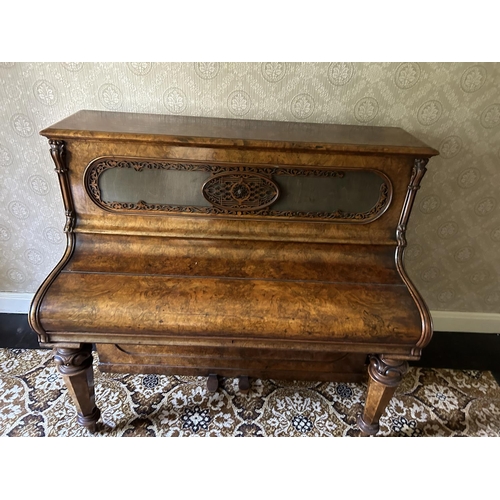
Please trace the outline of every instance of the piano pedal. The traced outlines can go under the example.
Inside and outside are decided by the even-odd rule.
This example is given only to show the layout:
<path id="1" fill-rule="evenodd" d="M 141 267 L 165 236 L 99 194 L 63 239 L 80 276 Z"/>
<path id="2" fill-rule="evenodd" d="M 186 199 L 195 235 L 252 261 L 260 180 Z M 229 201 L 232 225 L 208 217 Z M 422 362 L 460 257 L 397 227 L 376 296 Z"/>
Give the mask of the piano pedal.
<path id="1" fill-rule="evenodd" d="M 248 376 L 240 376 L 238 380 L 238 384 L 240 392 L 244 394 L 248 393 L 250 389 L 250 382 Z"/>
<path id="2" fill-rule="evenodd" d="M 210 393 L 214 393 L 218 390 L 219 382 L 217 374 L 209 374 L 207 380 L 207 389 Z"/>

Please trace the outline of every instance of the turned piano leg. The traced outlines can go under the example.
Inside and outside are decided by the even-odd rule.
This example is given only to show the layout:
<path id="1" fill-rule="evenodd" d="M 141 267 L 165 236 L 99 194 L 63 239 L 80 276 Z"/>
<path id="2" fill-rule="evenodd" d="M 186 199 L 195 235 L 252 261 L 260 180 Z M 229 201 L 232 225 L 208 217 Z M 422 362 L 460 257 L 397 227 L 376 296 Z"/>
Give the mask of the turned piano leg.
<path id="1" fill-rule="evenodd" d="M 385 410 L 397 387 L 401 381 L 408 368 L 408 363 L 404 361 L 391 359 L 383 355 L 371 355 L 368 370 L 369 378 L 367 395 L 363 413 L 358 416 L 358 425 L 364 435 L 375 435 L 379 430 L 379 419 Z"/>
<path id="2" fill-rule="evenodd" d="M 77 420 L 79 424 L 85 427 L 92 432 L 96 432 L 96 424 L 100 417 L 100 411 L 95 404 L 94 382 L 92 362 L 93 361 L 91 344 L 82 344 L 77 348 L 56 347 L 54 359 L 62 376 L 66 386 L 77 409 Z"/>

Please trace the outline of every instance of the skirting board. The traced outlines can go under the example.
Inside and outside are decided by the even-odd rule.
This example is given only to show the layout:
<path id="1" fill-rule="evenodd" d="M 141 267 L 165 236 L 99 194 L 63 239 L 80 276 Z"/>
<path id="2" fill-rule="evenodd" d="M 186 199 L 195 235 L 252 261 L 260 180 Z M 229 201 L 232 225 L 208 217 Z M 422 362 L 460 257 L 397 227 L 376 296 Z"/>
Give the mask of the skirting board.
<path id="1" fill-rule="evenodd" d="M 494 313 L 461 312 L 449 311 L 434 311 L 430 311 L 433 321 L 434 331 L 443 332 L 483 333 L 500 334 L 500 314 Z"/>
<path id="2" fill-rule="evenodd" d="M 29 311 L 30 305 L 33 298 L 34 294 L 28 293 L 4 292 L 0 292 L 0 313 L 23 314 L 27 314 Z"/>
<path id="3" fill-rule="evenodd" d="M 444 332 L 488 333 L 500 334 L 500 314 L 492 313 L 458 312 L 452 311 L 431 311 L 435 331 Z M 14 313 L 27 314 L 34 294 L 26 293 L 0 292 L 0 313 Z"/>

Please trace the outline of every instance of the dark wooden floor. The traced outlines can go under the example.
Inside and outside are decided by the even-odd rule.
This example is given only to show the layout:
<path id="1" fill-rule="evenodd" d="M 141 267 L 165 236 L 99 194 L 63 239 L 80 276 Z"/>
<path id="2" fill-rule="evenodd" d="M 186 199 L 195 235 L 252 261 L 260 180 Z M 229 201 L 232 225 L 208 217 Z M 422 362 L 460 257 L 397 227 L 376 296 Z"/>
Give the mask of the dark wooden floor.
<path id="1" fill-rule="evenodd" d="M 435 332 L 432 341 L 424 350 L 420 361 L 412 363 L 411 365 L 432 368 L 441 368 L 471 370 L 491 371 L 496 380 L 500 383 L 500 334 L 461 333 L 445 332 Z M 0 314 L 0 348 L 21 348 L 25 349 L 40 348 L 36 334 L 29 328 L 26 314 Z"/>
<path id="2" fill-rule="evenodd" d="M 28 318 L 26 314 L 0 314 L 0 348 L 23 348 L 27 349 L 34 348 L 40 348 L 36 334 L 30 327 L 28 323 Z"/>

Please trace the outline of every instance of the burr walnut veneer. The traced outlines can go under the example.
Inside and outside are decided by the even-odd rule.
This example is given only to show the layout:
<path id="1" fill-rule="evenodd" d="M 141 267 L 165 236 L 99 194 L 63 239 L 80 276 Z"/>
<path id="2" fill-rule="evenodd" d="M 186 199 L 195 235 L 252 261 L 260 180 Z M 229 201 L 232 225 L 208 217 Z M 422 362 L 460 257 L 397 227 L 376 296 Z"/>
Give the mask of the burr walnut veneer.
<path id="1" fill-rule="evenodd" d="M 406 274 L 402 262 L 407 221 L 429 158 L 438 153 L 401 129 L 81 111 L 40 132 L 48 138 L 59 179 L 66 215 L 67 248 L 64 256 L 34 296 L 29 319 L 43 345 L 55 346 L 55 360 L 77 407 L 79 423 L 93 430 L 100 415 L 95 403 L 92 370 L 92 343 L 96 343 L 102 371 L 199 375 L 208 376 L 208 390 L 217 390 L 217 375 L 239 377 L 241 390 L 248 389 L 248 377 L 356 381 L 370 377 L 365 408 L 357 423 L 365 434 L 376 434 L 380 417 L 405 371 L 408 360 L 417 359 L 433 334 L 428 308 Z"/>

